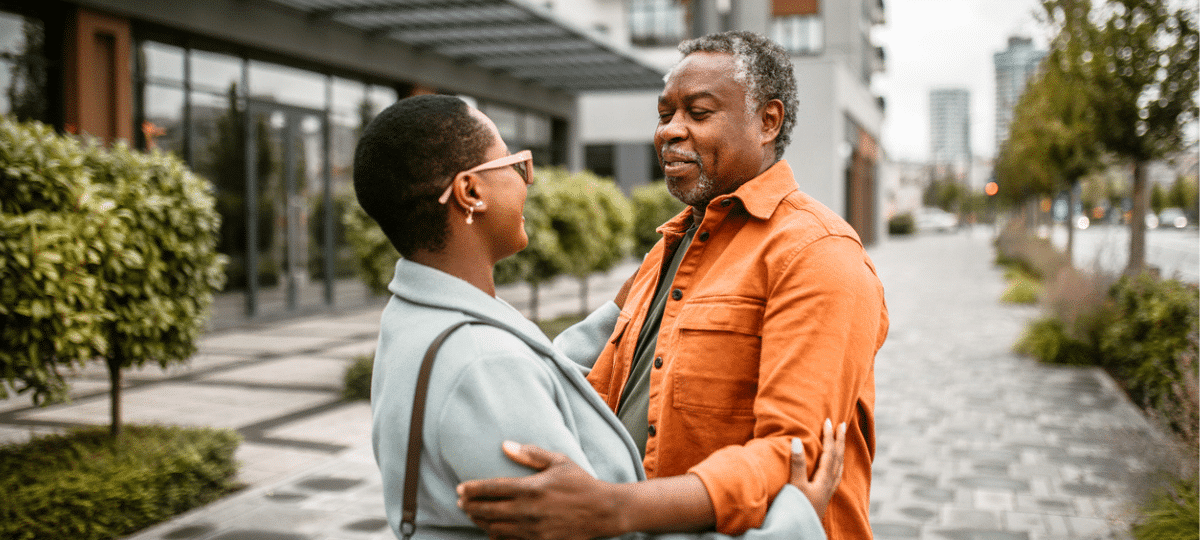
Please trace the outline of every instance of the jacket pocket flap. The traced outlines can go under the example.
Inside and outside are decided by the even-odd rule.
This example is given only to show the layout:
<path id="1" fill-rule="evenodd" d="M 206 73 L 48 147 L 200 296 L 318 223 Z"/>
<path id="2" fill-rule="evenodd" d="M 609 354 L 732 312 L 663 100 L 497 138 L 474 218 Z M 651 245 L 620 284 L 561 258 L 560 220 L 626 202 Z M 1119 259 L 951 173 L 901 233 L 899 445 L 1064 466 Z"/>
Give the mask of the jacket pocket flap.
<path id="1" fill-rule="evenodd" d="M 761 335 L 762 323 L 765 307 L 762 303 L 740 299 L 735 301 L 691 303 L 683 307 L 677 320 L 678 328 L 688 330 L 727 331 L 751 335 Z"/>

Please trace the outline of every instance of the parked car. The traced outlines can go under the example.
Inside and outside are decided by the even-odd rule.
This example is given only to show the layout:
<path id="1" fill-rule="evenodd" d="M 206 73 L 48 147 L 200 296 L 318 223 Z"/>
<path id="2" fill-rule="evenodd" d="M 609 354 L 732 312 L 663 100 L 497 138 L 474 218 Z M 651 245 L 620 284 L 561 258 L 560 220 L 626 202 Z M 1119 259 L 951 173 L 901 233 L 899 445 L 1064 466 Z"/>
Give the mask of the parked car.
<path id="1" fill-rule="evenodd" d="M 1158 218 L 1160 225 L 1165 227 L 1184 228 L 1188 225 L 1188 220 L 1183 210 L 1179 208 L 1168 208 L 1160 212 Z"/>
<path id="2" fill-rule="evenodd" d="M 958 217 L 954 214 L 935 207 L 925 207 L 918 209 L 915 213 L 914 218 L 917 231 L 922 232 L 948 232 L 956 230 L 959 226 L 959 222 Z"/>

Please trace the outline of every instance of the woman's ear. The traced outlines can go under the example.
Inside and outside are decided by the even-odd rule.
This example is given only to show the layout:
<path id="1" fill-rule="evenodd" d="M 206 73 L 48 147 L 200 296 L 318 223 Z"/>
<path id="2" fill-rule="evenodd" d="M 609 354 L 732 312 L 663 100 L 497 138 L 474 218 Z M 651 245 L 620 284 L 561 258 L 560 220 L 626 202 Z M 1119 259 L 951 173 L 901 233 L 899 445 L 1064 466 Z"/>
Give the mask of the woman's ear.
<path id="1" fill-rule="evenodd" d="M 450 198 L 447 202 L 465 211 L 479 212 L 485 209 L 487 205 L 484 199 L 485 184 L 478 175 L 474 173 L 460 172 L 453 178 Z"/>

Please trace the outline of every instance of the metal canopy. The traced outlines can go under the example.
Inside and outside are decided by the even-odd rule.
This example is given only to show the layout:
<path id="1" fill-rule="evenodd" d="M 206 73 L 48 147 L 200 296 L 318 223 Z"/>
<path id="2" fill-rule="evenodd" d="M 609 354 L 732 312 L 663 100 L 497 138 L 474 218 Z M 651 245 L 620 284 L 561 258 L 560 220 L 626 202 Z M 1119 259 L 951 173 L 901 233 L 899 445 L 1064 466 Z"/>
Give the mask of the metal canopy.
<path id="1" fill-rule="evenodd" d="M 399 41 L 413 47 L 485 69 L 500 72 L 547 87 L 573 92 L 593 90 L 640 90 L 661 88 L 663 73 L 639 61 L 634 55 L 554 17 L 549 11 L 521 0 L 271 0 L 302 12 L 315 21 L 328 20 L 356 28 L 371 36 Z"/>

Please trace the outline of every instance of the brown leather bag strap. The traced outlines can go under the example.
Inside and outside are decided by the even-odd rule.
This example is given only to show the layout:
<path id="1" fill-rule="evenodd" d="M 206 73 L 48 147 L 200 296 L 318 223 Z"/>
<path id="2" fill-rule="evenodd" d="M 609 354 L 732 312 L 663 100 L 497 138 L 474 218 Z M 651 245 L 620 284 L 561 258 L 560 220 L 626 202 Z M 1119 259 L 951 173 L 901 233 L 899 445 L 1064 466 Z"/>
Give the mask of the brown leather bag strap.
<path id="1" fill-rule="evenodd" d="M 409 437 L 403 496 L 401 530 L 404 540 L 409 540 L 415 532 L 416 527 L 415 523 L 417 510 L 417 494 L 419 482 L 419 467 L 423 441 L 423 421 L 429 380 L 435 357 L 442 344 L 451 333 L 466 324 L 484 324 L 503 329 L 500 325 L 480 320 L 467 320 L 455 323 L 446 329 L 433 340 L 422 361 L 418 374 L 415 390 Z"/>

